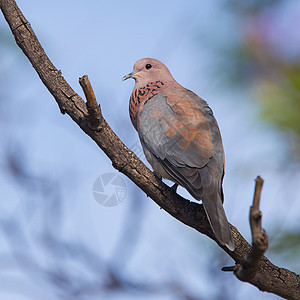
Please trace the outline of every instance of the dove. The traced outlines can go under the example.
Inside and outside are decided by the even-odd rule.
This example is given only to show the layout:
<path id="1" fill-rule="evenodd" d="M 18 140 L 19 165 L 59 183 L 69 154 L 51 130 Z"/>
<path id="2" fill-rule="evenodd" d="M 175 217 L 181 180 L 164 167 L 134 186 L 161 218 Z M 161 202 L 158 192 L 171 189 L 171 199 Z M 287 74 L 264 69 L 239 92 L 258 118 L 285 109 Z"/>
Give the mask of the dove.
<path id="1" fill-rule="evenodd" d="M 224 174 L 224 153 L 220 131 L 216 120 L 211 109 L 205 101 L 194 93 L 177 83 L 166 66 L 161 62 L 152 58 L 142 58 L 135 63 L 132 72 L 123 77 L 123 81 L 132 77 L 136 82 L 129 100 L 129 110 L 131 122 L 137 131 L 145 156 L 156 174 L 170 180 L 183 187 L 197 200 L 201 200 L 211 227 L 217 239 L 222 245 L 226 245 L 229 250 L 233 251 L 235 247 L 233 238 L 223 206 L 224 197 L 222 186 Z"/>

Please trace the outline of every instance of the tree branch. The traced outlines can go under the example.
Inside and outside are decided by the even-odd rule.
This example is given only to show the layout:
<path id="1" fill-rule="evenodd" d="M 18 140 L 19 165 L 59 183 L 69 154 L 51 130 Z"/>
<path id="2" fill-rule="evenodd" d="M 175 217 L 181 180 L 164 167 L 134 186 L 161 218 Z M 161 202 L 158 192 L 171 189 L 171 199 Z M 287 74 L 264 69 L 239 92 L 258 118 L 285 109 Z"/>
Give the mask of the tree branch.
<path id="1" fill-rule="evenodd" d="M 92 114 L 89 108 L 80 96 L 75 93 L 62 76 L 60 71 L 55 68 L 45 53 L 29 23 L 22 14 L 14 0 L 0 0 L 0 7 L 7 22 L 8 23 L 17 43 L 29 60 L 44 84 L 55 99 L 62 113 L 67 113 L 80 127 L 87 135 L 91 137 L 110 159 L 114 167 L 129 178 L 149 196 L 162 208 L 175 218 L 185 224 L 206 235 L 217 242 L 213 234 L 208 222 L 202 205 L 191 202 L 174 193 L 171 189 L 162 182 L 158 180 L 154 174 L 123 144 L 104 119 L 99 106 L 100 116 L 98 113 L 96 125 L 93 122 Z M 257 272 L 253 278 L 249 278 L 247 281 L 263 291 L 267 291 L 278 295 L 288 299 L 300 299 L 299 276 L 292 272 L 286 269 L 280 268 L 274 265 L 263 255 L 258 264 Z M 236 247 L 234 252 L 228 251 L 226 247 L 219 245 L 225 251 L 235 260 L 236 264 L 241 264 L 251 249 L 251 247 L 242 236 L 235 227 L 231 226 Z"/>
<path id="2" fill-rule="evenodd" d="M 84 77 L 79 78 L 79 82 L 84 92 L 87 101 L 86 103 L 88 111 L 89 121 L 90 121 L 91 129 L 96 131 L 100 131 L 101 129 L 103 118 L 101 110 L 100 105 L 97 104 L 96 98 L 90 82 L 87 75 L 82 76 Z"/>
<path id="3" fill-rule="evenodd" d="M 250 224 L 252 237 L 252 247 L 250 251 L 242 263 L 235 266 L 222 268 L 223 271 L 233 271 L 237 278 L 243 281 L 249 282 L 253 278 L 254 278 L 257 272 L 260 260 L 268 247 L 268 237 L 266 233 L 262 228 L 261 224 L 262 214 L 259 209 L 260 199 L 261 192 L 263 184 L 263 179 L 258 175 L 256 179 L 255 190 L 253 200 L 253 204 L 250 208 L 250 212 L 249 217 Z"/>
<path id="4" fill-rule="evenodd" d="M 261 192 L 263 184 L 263 180 L 259 175 L 256 179 L 255 189 L 253 201 L 253 204 L 250 209 L 250 213 L 249 217 L 252 237 L 252 247 L 250 251 L 242 265 L 239 265 L 239 268 L 235 271 L 235 275 L 242 281 L 248 281 L 255 276 L 256 272 L 257 272 L 258 264 L 261 258 L 266 251 L 268 247 L 268 237 L 266 233 L 262 228 L 261 224 L 262 214 L 259 209 L 260 199 Z"/>

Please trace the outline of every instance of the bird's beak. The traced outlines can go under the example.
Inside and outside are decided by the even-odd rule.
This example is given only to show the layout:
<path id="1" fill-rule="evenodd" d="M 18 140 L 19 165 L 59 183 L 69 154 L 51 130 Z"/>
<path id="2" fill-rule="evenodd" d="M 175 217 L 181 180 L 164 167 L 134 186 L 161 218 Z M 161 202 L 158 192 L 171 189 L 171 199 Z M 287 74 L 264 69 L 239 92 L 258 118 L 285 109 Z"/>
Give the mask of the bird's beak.
<path id="1" fill-rule="evenodd" d="M 126 75 L 122 78 L 123 81 L 133 77 L 135 74 L 135 73 L 133 70 L 132 72 Z"/>

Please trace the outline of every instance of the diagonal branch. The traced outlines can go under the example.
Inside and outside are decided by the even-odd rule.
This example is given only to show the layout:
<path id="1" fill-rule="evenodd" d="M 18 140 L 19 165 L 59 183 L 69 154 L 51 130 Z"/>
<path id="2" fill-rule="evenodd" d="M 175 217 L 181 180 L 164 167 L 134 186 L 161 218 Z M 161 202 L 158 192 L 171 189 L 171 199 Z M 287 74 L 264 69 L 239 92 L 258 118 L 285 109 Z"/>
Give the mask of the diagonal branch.
<path id="1" fill-rule="evenodd" d="M 0 0 L 0 7 L 7 22 L 8 23 L 17 43 L 31 63 L 44 84 L 55 99 L 62 113 L 67 113 L 80 127 L 88 136 L 94 140 L 97 144 L 105 153 L 112 162 L 113 166 L 129 178 L 149 196 L 153 199 L 154 202 L 179 221 L 189 226 L 206 235 L 217 242 L 211 230 L 202 205 L 191 202 L 174 193 L 170 188 L 156 178 L 156 177 L 122 142 L 112 130 L 103 117 L 99 108 L 99 114 L 96 113 L 95 106 L 89 107 L 80 96 L 75 93 L 62 76 L 60 71 L 55 68 L 45 53 L 29 23 L 25 18 L 14 0 Z M 274 265 L 263 255 L 258 264 L 256 275 L 247 281 L 263 291 L 267 291 L 289 299 L 300 299 L 299 276 L 292 272 L 286 269 L 280 268 Z M 236 247 L 234 252 L 228 251 L 226 247 L 219 246 L 231 256 L 237 264 L 241 263 L 252 248 L 246 241 L 236 228 L 231 225 Z"/>
<path id="2" fill-rule="evenodd" d="M 268 247 L 268 237 L 266 233 L 262 228 L 261 224 L 262 214 L 259 209 L 260 199 L 261 192 L 263 184 L 263 179 L 258 175 L 256 179 L 255 190 L 253 200 L 253 204 L 250 208 L 250 212 L 249 217 L 250 224 L 252 237 L 252 247 L 250 251 L 247 255 L 242 263 L 232 267 L 225 267 L 221 269 L 224 271 L 233 271 L 237 278 L 243 281 L 249 282 L 253 278 L 254 278 L 257 272 L 260 260 L 262 258 Z"/>

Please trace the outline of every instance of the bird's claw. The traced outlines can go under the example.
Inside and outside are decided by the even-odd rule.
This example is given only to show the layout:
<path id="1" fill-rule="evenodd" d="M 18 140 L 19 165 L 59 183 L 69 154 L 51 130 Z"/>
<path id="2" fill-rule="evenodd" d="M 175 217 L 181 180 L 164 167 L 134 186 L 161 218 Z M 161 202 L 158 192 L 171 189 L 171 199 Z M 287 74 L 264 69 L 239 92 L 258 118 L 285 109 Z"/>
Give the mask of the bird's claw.
<path id="1" fill-rule="evenodd" d="M 155 171 L 153 171 L 153 172 L 157 179 L 158 178 L 161 182 L 162 180 L 162 176 Z"/>
<path id="2" fill-rule="evenodd" d="M 170 188 L 172 192 L 176 193 L 178 186 L 178 184 L 177 183 L 173 183 L 175 184 L 171 187 Z"/>

